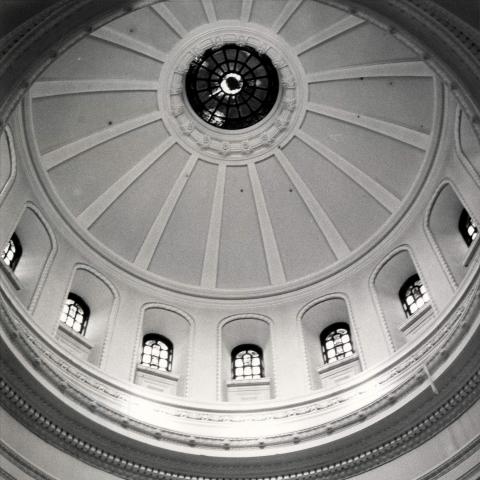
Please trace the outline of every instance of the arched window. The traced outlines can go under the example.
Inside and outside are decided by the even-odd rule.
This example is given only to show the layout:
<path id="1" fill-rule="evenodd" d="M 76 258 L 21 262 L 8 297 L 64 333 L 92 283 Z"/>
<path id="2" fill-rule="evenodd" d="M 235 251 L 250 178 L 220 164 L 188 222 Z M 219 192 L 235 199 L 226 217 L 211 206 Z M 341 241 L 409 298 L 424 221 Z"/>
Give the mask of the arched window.
<path id="1" fill-rule="evenodd" d="M 424 286 L 417 273 L 408 278 L 399 291 L 399 295 L 405 314 L 407 318 L 412 315 L 417 311 L 423 308 L 429 301 L 429 296 L 425 286 Z"/>
<path id="2" fill-rule="evenodd" d="M 14 271 L 22 254 L 22 249 L 21 244 L 17 235 L 14 232 L 12 236 L 8 241 L 3 250 L 1 254 L 1 257 L 5 264 L 13 271 Z"/>
<path id="3" fill-rule="evenodd" d="M 469 214 L 466 209 L 463 209 L 460 216 L 458 228 L 464 240 L 469 247 L 478 234 L 478 227 Z"/>
<path id="4" fill-rule="evenodd" d="M 141 365 L 151 368 L 169 372 L 172 370 L 173 350 L 173 344 L 166 338 L 157 334 L 146 334 L 143 339 L 143 344 L 141 358 Z"/>
<path id="5" fill-rule="evenodd" d="M 232 367 L 232 377 L 234 380 L 255 379 L 264 378 L 263 357 L 262 349 L 255 345 L 241 345 L 234 348 L 231 353 Z"/>
<path id="6" fill-rule="evenodd" d="M 324 362 L 327 364 L 332 363 L 347 357 L 352 356 L 354 352 L 351 338 L 349 325 L 346 323 L 335 323 L 324 329 L 320 335 L 320 340 Z"/>
<path id="7" fill-rule="evenodd" d="M 64 305 L 60 320 L 61 322 L 65 324 L 76 332 L 84 336 L 85 334 L 90 312 L 89 308 L 83 299 L 76 294 L 70 293 Z"/>

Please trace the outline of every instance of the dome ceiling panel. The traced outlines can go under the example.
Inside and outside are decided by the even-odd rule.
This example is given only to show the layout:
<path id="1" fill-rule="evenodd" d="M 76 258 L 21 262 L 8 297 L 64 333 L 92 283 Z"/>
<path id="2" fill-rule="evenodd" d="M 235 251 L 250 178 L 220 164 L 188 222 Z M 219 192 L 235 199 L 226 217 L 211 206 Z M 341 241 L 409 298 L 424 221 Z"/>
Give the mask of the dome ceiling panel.
<path id="1" fill-rule="evenodd" d="M 321 4 L 320 5 L 314 0 L 307 0 L 302 2 L 297 2 L 293 5 L 298 6 L 279 31 L 279 33 L 290 45 L 295 46 L 314 36 L 345 18 L 350 17 L 344 11 Z"/>
<path id="2" fill-rule="evenodd" d="M 254 1 L 253 4 L 250 19 L 251 22 L 256 23 L 270 27 L 274 25 L 275 20 L 279 18 L 280 14 L 283 10 L 287 4 L 287 0 L 267 0 L 263 1 Z"/>
<path id="3" fill-rule="evenodd" d="M 36 132 L 40 152 L 44 154 L 50 151 L 107 128 L 114 123 L 116 124 L 152 112 L 156 102 L 155 92 L 130 92 L 127 99 L 123 92 L 99 92 L 97 93 L 84 93 L 77 95 L 65 95 L 34 99 L 32 107 L 34 119 L 49 118 L 48 122 L 36 121 Z M 70 112 L 66 117 L 65 112 Z"/>
<path id="4" fill-rule="evenodd" d="M 291 143 L 286 147 L 285 152 L 291 163 L 303 179 L 318 202 L 325 209 L 326 213 L 336 226 L 340 234 L 352 250 L 362 244 L 367 239 L 387 220 L 389 213 L 371 194 L 361 187 L 352 179 L 308 145 L 299 139 L 293 139 Z"/>
<path id="5" fill-rule="evenodd" d="M 120 46 L 93 36 L 88 36 L 68 50 L 68 54 L 60 56 L 58 60 L 52 63 L 42 76 L 40 80 L 47 80 L 112 79 L 151 80 L 157 80 L 162 63 L 158 60 Z M 93 33 L 99 35 L 100 30 Z"/>
<path id="6" fill-rule="evenodd" d="M 241 14 L 242 2 L 237 0 L 213 0 L 213 4 L 217 20 L 239 19 Z"/>
<path id="7" fill-rule="evenodd" d="M 139 158 L 143 158 L 151 152 L 157 144 L 167 138 L 168 134 L 161 122 L 154 122 L 111 140 L 70 158 L 49 170 L 49 176 L 57 191 L 76 217 L 97 201 L 124 175 L 130 176 L 129 172 L 136 166 Z"/>
<path id="8" fill-rule="evenodd" d="M 460 129 L 459 133 L 460 137 L 460 146 L 462 151 L 471 163 L 474 168 L 480 177 L 480 144 L 474 131 L 472 125 L 464 113 L 459 117 L 460 125 Z"/>
<path id="9" fill-rule="evenodd" d="M 257 209 L 247 167 L 228 167 L 226 174 L 221 229 L 220 246 L 219 250 L 217 284 L 218 288 L 249 288 L 270 284 L 268 271 L 258 217 Z"/>
<path id="10" fill-rule="evenodd" d="M 149 272 L 148 280 L 157 278 L 160 285 L 201 294 L 227 296 L 238 288 L 242 295 L 262 293 L 266 287 L 282 292 L 303 277 L 305 284 L 354 260 L 372 237 L 376 242 L 391 229 L 399 211 L 412 201 L 411 196 L 430 146 L 435 104 L 433 73 L 399 38 L 342 9 L 313 0 L 268 0 L 254 1 L 178 0 L 157 3 L 130 13 L 91 33 L 55 61 L 31 88 L 31 104 L 36 141 L 41 153 L 40 161 L 50 177 L 50 185 L 83 229 L 84 239 L 97 238 L 92 247 L 112 251 L 111 261 L 128 271 Z M 244 45 L 270 58 L 281 82 L 276 103 L 266 117 L 234 131 L 207 124 L 191 106 L 184 87 L 190 65 L 207 51 L 228 44 Z M 247 81 L 241 78 L 232 88 L 242 90 Z"/>
<path id="11" fill-rule="evenodd" d="M 126 16 L 121 17 L 109 24 L 107 28 L 115 31 L 123 35 L 128 39 L 134 40 L 140 42 L 157 50 L 162 53 L 169 52 L 173 46 L 180 38 L 178 34 L 163 18 L 157 11 L 153 9 L 146 8 L 137 10 Z M 157 35 L 160 30 L 162 35 Z M 157 13 L 152 15 L 152 12 Z"/>
<path id="12" fill-rule="evenodd" d="M 208 21 L 203 7 L 200 1 L 193 2 L 189 0 L 181 0 L 177 1 L 160 3 L 150 7 L 167 18 L 171 16 L 185 29 L 189 31 L 199 26 L 204 24 Z"/>
<path id="13" fill-rule="evenodd" d="M 305 132 L 344 157 L 350 162 L 386 188 L 400 199 L 406 195 L 420 168 L 425 152 L 421 149 L 365 128 L 312 112 L 307 112 L 302 128 Z"/>
<path id="14" fill-rule="evenodd" d="M 320 228 L 315 221 L 304 200 L 274 156 L 266 160 L 257 164 L 257 169 L 261 182 L 269 215 L 275 234 L 279 251 L 287 280 L 291 280 L 324 268 L 334 262 L 336 258 Z M 301 238 L 298 237 L 301 231 Z"/>
<path id="15" fill-rule="evenodd" d="M 433 116 L 433 82 L 431 78 L 396 77 L 385 78 L 360 78 L 348 80 L 316 83 L 310 84 L 309 99 L 312 103 L 323 104 L 390 122 L 394 124 L 399 124 L 420 132 L 429 133 L 431 129 Z"/>
<path id="16" fill-rule="evenodd" d="M 331 70 L 358 65 L 380 64 L 394 62 L 402 62 L 418 60 L 418 56 L 408 47 L 383 30 L 369 23 L 362 23 L 353 28 L 298 55 L 307 73 Z"/>
<path id="17" fill-rule="evenodd" d="M 12 168 L 12 153 L 11 149 L 12 147 L 9 143 L 9 138 L 5 129 L 0 136 L 0 160 L 2 167 L 0 170 L 0 193 L 3 193 L 3 190 L 11 174 Z"/>
<path id="18" fill-rule="evenodd" d="M 141 250 L 148 235 L 162 207 L 165 203 L 188 158 L 188 154 L 178 146 L 174 145 L 159 157 L 155 154 L 152 158 L 159 158 L 129 184 L 90 228 L 91 233 L 102 242 L 108 243 L 115 252 L 134 261 Z M 145 197 L 145 192 L 149 192 L 148 200 Z"/>
<path id="19" fill-rule="evenodd" d="M 217 174 L 217 167 L 210 163 L 193 160 L 193 171 L 189 176 L 167 223 L 149 267 L 150 271 L 184 283 L 193 283 L 200 286 L 202 275 L 204 259 Z M 182 182 L 181 176 L 187 175 L 182 171 L 175 182 Z M 178 236 L 178 231 L 189 232 L 188 235 Z"/>

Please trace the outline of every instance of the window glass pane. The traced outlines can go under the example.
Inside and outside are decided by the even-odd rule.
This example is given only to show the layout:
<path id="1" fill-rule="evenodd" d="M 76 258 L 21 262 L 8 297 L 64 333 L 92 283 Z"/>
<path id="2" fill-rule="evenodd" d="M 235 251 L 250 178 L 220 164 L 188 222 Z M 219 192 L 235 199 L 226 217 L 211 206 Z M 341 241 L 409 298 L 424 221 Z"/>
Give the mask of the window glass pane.
<path id="1" fill-rule="evenodd" d="M 154 334 L 150 334 L 145 337 L 144 338 L 142 350 L 141 363 L 142 365 L 164 371 L 171 371 L 172 366 L 173 348 L 170 342 L 166 343 L 168 341 L 159 335 Z"/>
<path id="2" fill-rule="evenodd" d="M 417 311 L 423 308 L 429 300 L 429 296 L 426 288 L 423 284 L 418 275 L 415 274 L 406 281 L 399 292 L 400 299 L 406 316 L 408 317 Z"/>
<path id="3" fill-rule="evenodd" d="M 20 242 L 15 232 L 9 240 L 8 240 L 3 249 L 0 253 L 2 261 L 13 271 L 14 271 L 22 254 L 22 250 Z"/>
<path id="4" fill-rule="evenodd" d="M 232 375 L 233 379 L 246 380 L 244 379 L 260 378 L 263 376 L 262 361 L 261 350 L 254 350 L 252 345 L 252 348 L 237 348 L 232 351 Z"/>
<path id="5" fill-rule="evenodd" d="M 353 354 L 353 348 L 349 331 L 344 323 L 339 323 L 332 325 L 323 331 L 320 337 L 323 356 L 325 363 L 332 363 L 344 358 L 346 356 L 344 352 L 349 352 L 349 354 Z"/>

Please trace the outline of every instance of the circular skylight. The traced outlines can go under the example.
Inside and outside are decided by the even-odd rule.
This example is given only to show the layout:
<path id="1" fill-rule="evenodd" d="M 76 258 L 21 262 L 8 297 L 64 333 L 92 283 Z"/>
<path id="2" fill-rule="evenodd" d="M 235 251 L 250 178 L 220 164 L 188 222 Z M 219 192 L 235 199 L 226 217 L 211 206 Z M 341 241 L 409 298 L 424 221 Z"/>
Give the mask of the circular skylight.
<path id="1" fill-rule="evenodd" d="M 205 51 L 203 55 L 196 58 L 191 64 L 186 77 L 186 90 L 188 99 L 192 107 L 199 117 L 209 124 L 223 129 L 234 130 L 250 127 L 264 118 L 271 110 L 274 105 L 278 95 L 279 83 L 277 72 L 268 56 L 260 53 L 250 46 L 240 46 L 233 44 L 227 44 L 217 48 L 212 48 Z"/>

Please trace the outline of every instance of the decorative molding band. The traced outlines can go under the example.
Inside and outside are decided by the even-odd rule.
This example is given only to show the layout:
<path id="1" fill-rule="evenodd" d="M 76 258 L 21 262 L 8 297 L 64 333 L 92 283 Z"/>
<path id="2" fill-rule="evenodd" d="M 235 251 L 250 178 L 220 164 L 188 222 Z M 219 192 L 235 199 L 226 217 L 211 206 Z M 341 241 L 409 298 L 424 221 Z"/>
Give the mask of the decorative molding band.
<path id="1" fill-rule="evenodd" d="M 461 42 L 463 46 L 467 49 L 476 60 L 480 62 L 480 33 L 470 25 L 457 17 L 441 6 L 429 0 L 408 0 L 410 4 L 414 5 L 425 13 L 430 19 L 434 19 L 456 39 L 454 40 Z"/>
<path id="2" fill-rule="evenodd" d="M 478 312 L 479 302 L 477 280 L 445 317 L 437 320 L 437 327 L 427 337 L 418 339 L 421 343 L 413 345 L 414 355 L 409 348 L 402 356 L 379 372 L 366 372 L 367 376 L 359 376 L 351 386 L 340 389 L 333 395 L 323 396 L 320 391 L 308 401 L 299 404 L 237 412 L 222 408 L 199 411 L 182 405 L 181 400 L 167 403 L 149 398 L 155 411 L 173 417 L 187 419 L 193 423 L 207 421 L 212 425 L 216 422 L 219 427 L 246 421 L 261 422 L 284 418 L 297 418 L 299 422 L 305 417 L 309 418 L 314 414 L 317 418 L 315 425 L 305 429 L 266 439 L 272 445 L 279 446 L 291 443 L 291 435 L 300 435 L 303 441 L 327 436 L 331 431 L 341 432 L 356 424 L 359 416 L 371 418 L 380 414 L 395 401 L 410 393 L 425 381 L 422 368 L 425 364 L 432 373 L 443 367 L 446 359 L 464 339 Z M 20 321 L 4 300 L 0 306 L 0 312 L 3 318 L 3 327 L 18 351 L 29 362 L 40 377 L 53 385 L 68 398 L 99 416 L 120 425 L 127 422 L 132 429 L 151 438 L 160 430 L 155 426 L 124 415 L 121 406 L 141 397 L 135 390 L 120 388 L 113 383 L 105 381 L 98 373 L 90 372 L 70 360 L 67 365 L 64 358 L 36 334 L 31 334 L 32 327 L 28 320 Z M 371 380 L 383 386 L 384 394 L 360 407 L 359 393 Z M 352 413 L 342 415 L 328 424 L 329 433 L 322 419 L 322 415 L 341 405 L 347 406 L 352 403 Z M 187 435 L 183 433 L 163 430 L 163 438 L 177 444 L 183 444 Z M 257 439 L 253 438 L 232 441 L 232 448 L 246 449 L 254 447 Z M 222 449 L 222 439 L 212 442 L 212 437 L 197 438 L 197 444 Z"/>
<path id="3" fill-rule="evenodd" d="M 169 129 L 187 149 L 196 152 L 208 161 L 217 163 L 227 160 L 250 162 L 262 159 L 277 146 L 289 138 L 304 114 L 305 106 L 306 90 L 297 72 L 303 71 L 302 65 L 287 43 L 267 30 L 263 31 L 259 26 L 255 29 L 241 23 L 231 22 L 229 26 L 206 27 L 200 33 L 190 34 L 176 46 L 164 68 L 169 73 L 162 72 L 160 83 L 164 85 L 159 90 L 159 100 L 162 111 L 170 112 L 164 116 Z M 183 90 L 184 78 L 193 60 L 210 48 L 216 48 L 229 43 L 252 47 L 262 54 L 268 54 L 279 73 L 280 89 L 276 106 L 266 119 L 245 131 L 220 131 L 205 124 L 192 110 L 188 102 L 184 99 Z"/>
<path id="4" fill-rule="evenodd" d="M 156 466 L 137 462 L 143 455 L 137 455 L 133 449 L 129 450 L 129 456 L 120 456 L 105 448 L 100 447 L 92 442 L 67 430 L 49 418 L 28 402 L 4 379 L 0 378 L 1 403 L 22 423 L 50 443 L 68 453 L 80 458 L 87 463 L 118 475 L 123 478 L 134 479 L 154 478 L 159 479 L 176 479 L 189 478 L 193 480 L 221 480 L 216 476 L 193 476 L 161 470 Z M 386 442 L 335 463 L 314 468 L 310 465 L 307 472 L 277 475 L 276 480 L 299 479 L 335 479 L 341 473 L 343 478 L 371 469 L 387 462 L 405 453 L 431 438 L 443 428 L 457 418 L 479 398 L 480 386 L 480 370 L 479 368 L 457 392 L 418 423 Z M 245 480 L 270 480 L 271 476 L 254 476 L 252 477 L 241 477 Z M 195 440 L 190 439 L 188 443 L 191 447 L 195 447 Z M 426 476 L 425 480 L 436 477 Z M 1 443 L 0 449 L 5 450 Z M 229 476 L 220 478 L 234 478 Z M 457 458 L 458 454 L 452 460 Z"/>

